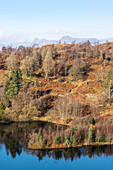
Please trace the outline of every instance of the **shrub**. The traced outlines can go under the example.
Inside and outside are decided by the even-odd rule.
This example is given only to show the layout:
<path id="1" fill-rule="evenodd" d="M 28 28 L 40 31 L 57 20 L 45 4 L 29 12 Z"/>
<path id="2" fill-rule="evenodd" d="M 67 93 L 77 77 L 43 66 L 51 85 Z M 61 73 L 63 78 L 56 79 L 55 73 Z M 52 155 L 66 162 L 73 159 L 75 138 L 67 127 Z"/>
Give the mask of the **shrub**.
<path id="1" fill-rule="evenodd" d="M 113 119 L 109 120 L 105 123 L 108 125 L 109 124 L 113 124 Z"/>
<path id="2" fill-rule="evenodd" d="M 0 110 L 4 110 L 5 108 L 4 104 L 2 102 L 0 105 Z"/>
<path id="3" fill-rule="evenodd" d="M 100 142 L 106 142 L 106 138 L 105 133 L 103 133 L 99 141 Z"/>
<path id="4" fill-rule="evenodd" d="M 45 146 L 45 141 L 44 141 L 42 136 L 40 136 L 38 140 L 38 145 L 39 143 L 40 148 L 44 148 Z"/>
<path id="5" fill-rule="evenodd" d="M 77 145 L 79 143 L 77 143 L 75 135 L 72 136 L 71 134 L 70 139 L 70 144 L 73 146 Z"/>
<path id="6" fill-rule="evenodd" d="M 61 141 L 61 136 L 60 135 L 56 135 L 54 143 L 56 145 L 60 145 Z"/>
<path id="7" fill-rule="evenodd" d="M 64 145 L 66 146 L 70 145 L 70 140 L 68 136 L 66 135 L 65 134 L 64 141 Z"/>
<path id="8" fill-rule="evenodd" d="M 75 64 L 70 68 L 69 73 L 69 77 L 70 75 L 71 80 L 75 81 L 79 81 L 78 80 L 83 78 L 83 76 L 86 72 L 86 66 L 85 62 L 79 59 L 76 59 Z"/>
<path id="9" fill-rule="evenodd" d="M 2 113 L 4 109 L 5 111 L 5 108 L 2 102 L 0 105 L 0 118 L 2 118 Z"/>
<path id="10" fill-rule="evenodd" d="M 77 65 L 73 65 L 70 69 L 69 71 L 69 75 L 71 79 L 71 80 L 75 81 L 79 81 L 78 80 L 83 78 L 81 71 L 75 66 Z"/>
<path id="11" fill-rule="evenodd" d="M 64 82 L 64 79 L 62 77 L 59 77 L 59 82 L 62 82 L 60 83 Z"/>
<path id="12" fill-rule="evenodd" d="M 90 127 L 89 129 L 88 134 L 88 140 L 89 144 L 90 142 L 94 142 L 93 131 Z"/>
<path id="13" fill-rule="evenodd" d="M 38 137 L 38 141 L 37 141 L 40 147 L 40 148 L 44 148 L 45 146 L 45 139 L 44 141 L 43 137 L 39 131 L 37 135 Z"/>
<path id="14" fill-rule="evenodd" d="M 75 132 L 75 130 L 72 126 L 70 130 L 71 130 L 71 135 L 73 136 Z"/>

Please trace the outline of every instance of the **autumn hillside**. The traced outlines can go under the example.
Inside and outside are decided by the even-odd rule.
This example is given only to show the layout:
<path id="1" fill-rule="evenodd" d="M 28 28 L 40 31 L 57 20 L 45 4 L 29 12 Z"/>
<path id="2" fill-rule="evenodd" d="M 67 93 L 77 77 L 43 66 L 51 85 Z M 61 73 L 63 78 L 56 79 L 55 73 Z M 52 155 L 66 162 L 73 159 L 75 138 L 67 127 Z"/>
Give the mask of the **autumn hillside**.
<path id="1" fill-rule="evenodd" d="M 67 44 L 47 45 L 40 48 L 28 47 L 21 46 L 17 49 L 13 49 L 12 47 L 3 47 L 0 53 L 0 117 L 1 121 L 24 121 L 41 120 L 54 122 L 58 122 L 62 124 L 73 125 L 79 126 L 81 122 L 81 124 L 87 125 L 91 124 L 92 120 L 97 120 L 98 118 L 97 124 L 99 127 L 99 124 L 104 125 L 108 122 L 113 122 L 113 98 L 112 94 L 113 90 L 113 43 L 99 44 L 92 46 L 89 41 L 82 44 Z"/>

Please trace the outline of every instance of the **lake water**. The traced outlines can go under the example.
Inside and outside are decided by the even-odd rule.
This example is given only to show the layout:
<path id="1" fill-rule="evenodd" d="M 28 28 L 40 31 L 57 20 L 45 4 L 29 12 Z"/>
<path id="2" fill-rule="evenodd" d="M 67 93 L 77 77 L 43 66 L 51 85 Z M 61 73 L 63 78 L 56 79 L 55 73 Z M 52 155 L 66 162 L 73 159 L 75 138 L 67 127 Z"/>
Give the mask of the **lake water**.
<path id="1" fill-rule="evenodd" d="M 37 126 L 37 123 L 31 124 L 26 123 L 28 124 L 14 124 L 0 125 L 0 170 L 41 170 L 45 169 L 50 170 L 57 170 L 55 169 L 61 170 L 65 169 L 66 170 L 72 170 L 70 169 L 79 170 L 113 170 L 113 146 L 101 146 L 97 147 L 91 146 L 79 148 L 62 149 L 52 150 L 41 150 L 33 151 L 35 150 L 30 150 L 27 148 L 28 136 L 32 129 L 41 127 L 42 126 L 47 128 L 47 124 L 45 124 L 39 123 Z"/>

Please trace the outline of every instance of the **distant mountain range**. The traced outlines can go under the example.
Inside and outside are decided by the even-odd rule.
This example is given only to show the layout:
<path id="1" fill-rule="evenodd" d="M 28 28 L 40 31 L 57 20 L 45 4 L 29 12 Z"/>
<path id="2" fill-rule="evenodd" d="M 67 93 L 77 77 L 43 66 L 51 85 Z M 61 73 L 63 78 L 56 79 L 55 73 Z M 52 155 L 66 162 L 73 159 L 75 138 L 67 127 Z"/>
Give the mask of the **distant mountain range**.
<path id="1" fill-rule="evenodd" d="M 22 45 L 25 46 L 33 46 L 34 44 L 38 44 L 39 48 L 40 47 L 44 45 L 51 44 L 58 44 L 59 42 L 64 43 L 71 44 L 73 42 L 77 43 L 81 43 L 85 42 L 89 40 L 92 44 L 99 43 L 105 43 L 106 41 L 111 42 L 113 41 L 113 38 L 104 39 L 88 38 L 75 38 L 68 36 L 64 36 L 60 39 L 58 40 L 54 40 L 42 39 L 36 38 L 32 41 L 34 42 L 16 42 L 14 41 L 13 43 L 9 44 L 0 42 L 0 49 L 3 45 L 8 46 L 17 47 Z"/>

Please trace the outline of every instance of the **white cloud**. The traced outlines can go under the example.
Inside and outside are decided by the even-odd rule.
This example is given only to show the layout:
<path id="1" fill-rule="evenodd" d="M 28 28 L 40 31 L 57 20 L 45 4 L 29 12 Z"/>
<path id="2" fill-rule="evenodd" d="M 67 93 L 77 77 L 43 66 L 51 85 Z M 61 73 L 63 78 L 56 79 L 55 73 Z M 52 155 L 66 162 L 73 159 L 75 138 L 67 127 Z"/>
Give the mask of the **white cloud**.
<path id="1" fill-rule="evenodd" d="M 30 41 L 30 35 L 26 33 L 25 34 L 21 33 L 23 34 L 3 34 L 3 33 L 0 29 L 0 43 L 9 44 L 11 44 L 17 42 L 23 42 L 28 41 L 26 42 Z"/>
<path id="2" fill-rule="evenodd" d="M 3 37 L 3 32 L 4 31 L 0 30 L 0 37 Z"/>

